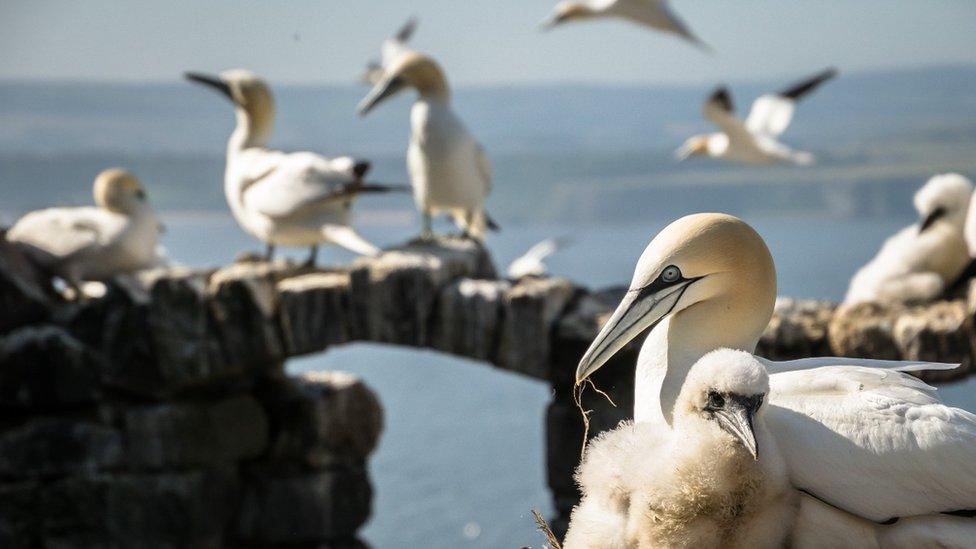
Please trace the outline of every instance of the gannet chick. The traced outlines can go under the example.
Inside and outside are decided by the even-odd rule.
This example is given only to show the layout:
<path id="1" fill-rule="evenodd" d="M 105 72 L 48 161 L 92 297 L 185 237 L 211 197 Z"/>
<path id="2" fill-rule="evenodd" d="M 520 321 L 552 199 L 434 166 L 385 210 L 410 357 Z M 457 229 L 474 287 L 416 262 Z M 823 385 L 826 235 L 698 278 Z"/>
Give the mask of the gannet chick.
<path id="1" fill-rule="evenodd" d="M 79 295 L 82 281 L 101 281 L 118 275 L 152 267 L 158 264 L 156 249 L 162 227 L 148 202 L 146 192 L 133 173 L 117 168 L 102 171 L 95 179 L 93 191 L 96 207 L 49 208 L 25 214 L 7 233 L 6 238 L 11 242 L 17 243 L 37 264 L 64 280 Z"/>
<path id="2" fill-rule="evenodd" d="M 785 464 L 773 437 L 765 426 L 763 404 L 770 387 L 765 369 L 751 354 L 722 348 L 705 355 L 691 369 L 674 408 L 674 431 L 663 431 L 647 424 L 626 422 L 592 442 L 576 476 L 584 497 L 573 513 L 565 544 L 566 549 L 618 547 L 638 548 L 679 547 L 781 547 L 788 534 L 796 511 L 796 493 L 788 483 Z"/>
<path id="3" fill-rule="evenodd" d="M 703 43 L 671 9 L 668 0 L 566 0 L 557 4 L 550 16 L 541 23 L 541 29 L 546 30 L 569 21 L 606 17 L 620 18 L 659 31 L 676 35 L 700 47 L 707 49 L 707 45 Z"/>
<path id="4" fill-rule="evenodd" d="M 944 174 L 931 177 L 914 196 L 914 205 L 920 217 L 918 222 L 903 229 L 887 239 L 875 257 L 854 275 L 844 300 L 846 304 L 865 302 L 905 303 L 930 301 L 942 294 L 947 285 L 955 281 L 971 260 L 964 232 L 964 227 L 974 186 L 967 178 L 957 174 Z"/>
<path id="5" fill-rule="evenodd" d="M 545 263 L 545 260 L 554 253 L 569 243 L 569 239 L 565 238 L 548 238 L 534 245 L 521 256 L 512 261 L 507 270 L 508 278 L 515 280 L 529 276 L 540 277 L 548 275 L 548 268 Z"/>
<path id="6" fill-rule="evenodd" d="M 692 136 L 675 152 L 675 156 L 680 162 L 692 156 L 702 155 L 745 164 L 769 164 L 785 162 L 803 165 L 812 163 L 815 159 L 811 153 L 794 150 L 777 140 L 790 124 L 798 101 L 837 74 L 835 69 L 828 69 L 777 93 L 763 95 L 754 101 L 748 116 L 744 121 L 736 117 L 730 92 L 724 87 L 717 88 L 703 106 L 703 115 L 722 130 L 714 133 Z"/>
<path id="7" fill-rule="evenodd" d="M 375 255 L 379 250 L 349 226 L 350 209 L 355 198 L 362 193 L 387 192 L 391 187 L 364 183 L 363 179 L 370 166 L 368 162 L 355 160 L 349 157 L 328 158 L 311 152 L 286 153 L 266 148 L 274 120 L 274 105 L 271 91 L 262 79 L 248 71 L 239 69 L 222 72 L 218 78 L 190 72 L 185 75 L 187 79 L 213 88 L 228 98 L 234 105 L 237 123 L 228 143 L 225 176 L 225 194 L 233 215 L 245 231 L 267 244 L 266 259 L 272 259 L 275 245 L 302 247 L 311 247 L 307 265 L 314 265 L 319 243 L 335 244 L 360 254 Z"/>
<path id="8" fill-rule="evenodd" d="M 357 110 L 362 117 L 383 101 L 410 87 L 420 94 L 410 110 L 411 135 L 407 153 L 407 163 L 416 204 L 423 217 L 422 239 L 432 238 L 431 216 L 441 212 L 451 215 L 465 236 L 484 241 L 486 228 L 495 228 L 484 210 L 484 203 L 491 189 L 491 169 L 484 149 L 474 138 L 450 106 L 450 93 L 445 75 L 437 63 L 431 57 L 412 51 L 406 51 L 395 59 L 386 70 L 384 77 L 361 102 Z"/>
<path id="9" fill-rule="evenodd" d="M 381 81 L 387 69 L 397 57 L 409 50 L 407 43 L 415 32 L 418 22 L 416 18 L 412 16 L 407 21 L 397 32 L 396 34 L 388 38 L 383 42 L 381 50 L 381 57 L 379 61 L 370 61 L 360 78 L 360 81 L 366 84 L 375 85 Z"/>

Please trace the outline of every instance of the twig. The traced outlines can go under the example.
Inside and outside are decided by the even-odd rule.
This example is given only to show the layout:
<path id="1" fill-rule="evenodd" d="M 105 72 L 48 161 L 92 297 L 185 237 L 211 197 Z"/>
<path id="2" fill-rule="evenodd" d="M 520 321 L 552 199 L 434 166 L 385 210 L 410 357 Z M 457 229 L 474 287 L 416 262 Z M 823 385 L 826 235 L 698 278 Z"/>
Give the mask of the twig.
<path id="1" fill-rule="evenodd" d="M 546 542 L 551 549 L 561 549 L 561 545 L 558 539 L 546 521 L 536 509 L 532 509 L 531 512 L 539 530 L 546 537 Z"/>

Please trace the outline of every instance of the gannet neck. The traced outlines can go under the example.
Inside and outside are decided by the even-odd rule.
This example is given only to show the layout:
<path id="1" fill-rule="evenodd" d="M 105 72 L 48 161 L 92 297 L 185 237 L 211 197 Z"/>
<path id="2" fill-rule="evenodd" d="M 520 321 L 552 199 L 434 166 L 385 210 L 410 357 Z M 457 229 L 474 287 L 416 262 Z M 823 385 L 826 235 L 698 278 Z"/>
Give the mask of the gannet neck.
<path id="1" fill-rule="evenodd" d="M 242 107 L 235 108 L 236 126 L 228 142 L 228 154 L 254 147 L 264 147 L 267 143 L 273 128 L 273 110 L 268 110 L 255 114 Z"/>
<path id="2" fill-rule="evenodd" d="M 446 77 L 444 73 L 437 63 L 432 60 L 428 59 L 427 62 L 420 64 L 412 76 L 411 81 L 421 97 L 428 101 L 435 102 L 446 103 L 450 103 L 450 89 Z"/>

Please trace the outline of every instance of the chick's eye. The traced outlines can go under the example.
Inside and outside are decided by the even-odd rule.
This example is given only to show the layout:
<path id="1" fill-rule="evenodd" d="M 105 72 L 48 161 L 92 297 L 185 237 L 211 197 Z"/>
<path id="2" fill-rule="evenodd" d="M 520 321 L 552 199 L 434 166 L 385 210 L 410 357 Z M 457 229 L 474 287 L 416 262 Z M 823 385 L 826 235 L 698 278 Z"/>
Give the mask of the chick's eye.
<path id="1" fill-rule="evenodd" d="M 709 392 L 707 397 L 708 401 L 707 403 L 709 408 L 715 409 L 719 409 L 724 407 L 725 401 L 724 397 L 720 393 L 714 392 Z"/>
<path id="2" fill-rule="evenodd" d="M 662 271 L 661 276 L 661 280 L 667 283 L 671 283 L 677 281 L 681 276 L 681 272 L 679 268 L 673 265 L 667 267 Z"/>

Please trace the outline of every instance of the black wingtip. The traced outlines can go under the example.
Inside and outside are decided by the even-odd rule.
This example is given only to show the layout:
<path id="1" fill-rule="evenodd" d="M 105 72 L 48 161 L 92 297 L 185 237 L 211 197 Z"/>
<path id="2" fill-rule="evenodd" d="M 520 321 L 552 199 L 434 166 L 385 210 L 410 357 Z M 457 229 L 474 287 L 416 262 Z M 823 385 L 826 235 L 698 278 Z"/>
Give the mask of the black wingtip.
<path id="1" fill-rule="evenodd" d="M 833 78 L 838 74 L 838 70 L 834 67 L 830 67 L 821 72 L 793 85 L 778 94 L 784 97 L 793 100 L 797 100 L 813 91 L 823 83 Z"/>
<path id="2" fill-rule="evenodd" d="M 398 41 L 403 42 L 407 42 L 412 36 L 416 29 L 418 23 L 418 19 L 416 15 L 412 14 L 402 27 L 398 31 L 395 36 Z"/>
<path id="3" fill-rule="evenodd" d="M 708 101 L 713 102 L 720 106 L 724 110 L 730 113 L 734 111 L 734 107 L 730 93 L 727 87 L 723 86 L 720 86 L 713 92 Z"/>
<path id="4" fill-rule="evenodd" d="M 493 232 L 497 232 L 501 231 L 501 227 L 486 211 L 485 213 L 486 225 L 488 229 L 492 230 Z"/>
<path id="5" fill-rule="evenodd" d="M 353 168 L 353 172 L 359 180 L 364 177 L 366 173 L 370 170 L 372 164 L 368 161 L 355 161 Z"/>

